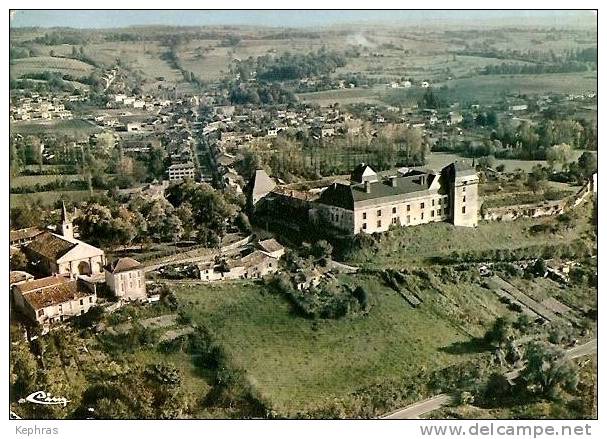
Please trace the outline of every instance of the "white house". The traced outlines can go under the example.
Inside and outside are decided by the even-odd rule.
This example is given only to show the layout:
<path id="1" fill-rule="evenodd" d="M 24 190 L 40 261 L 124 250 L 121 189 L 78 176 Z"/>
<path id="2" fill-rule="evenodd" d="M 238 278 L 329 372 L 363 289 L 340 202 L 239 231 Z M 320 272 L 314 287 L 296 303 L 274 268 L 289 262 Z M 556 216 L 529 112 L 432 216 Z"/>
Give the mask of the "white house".
<path id="1" fill-rule="evenodd" d="M 147 300 L 144 270 L 139 262 L 131 258 L 125 257 L 117 260 L 110 264 L 106 265 L 105 270 L 105 278 L 108 288 L 113 292 L 115 296 L 122 300 L 129 301 L 143 301 Z"/>

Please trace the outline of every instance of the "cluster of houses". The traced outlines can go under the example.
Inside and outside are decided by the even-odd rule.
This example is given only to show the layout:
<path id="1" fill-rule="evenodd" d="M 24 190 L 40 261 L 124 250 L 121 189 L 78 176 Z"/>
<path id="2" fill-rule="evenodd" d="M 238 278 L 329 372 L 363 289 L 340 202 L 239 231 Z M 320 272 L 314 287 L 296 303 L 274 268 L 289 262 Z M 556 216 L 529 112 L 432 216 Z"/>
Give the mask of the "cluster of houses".
<path id="1" fill-rule="evenodd" d="M 200 279 L 204 281 L 211 282 L 221 280 L 246 279 L 256 279 L 261 278 L 278 270 L 278 261 L 284 254 L 285 248 L 273 238 L 257 242 L 257 248 L 243 256 L 229 259 L 223 259 L 219 258 L 212 262 L 206 262 L 198 264 L 197 267 Z"/>
<path id="2" fill-rule="evenodd" d="M 22 251 L 36 275 L 23 271 L 11 271 L 10 276 L 10 284 L 13 302 L 16 309 L 33 323 L 39 323 L 46 331 L 54 324 L 62 322 L 72 317 L 84 314 L 97 304 L 99 287 L 105 285 L 118 302 L 147 300 L 144 269 L 139 262 L 130 258 L 122 258 L 111 262 L 107 260 L 103 250 L 75 238 L 72 217 L 63 206 L 60 224 L 55 231 L 33 228 L 11 230 L 10 235 L 11 252 Z"/>
<path id="3" fill-rule="evenodd" d="M 56 96 L 43 96 L 35 94 L 29 97 L 25 96 L 18 97 L 14 105 L 11 105 L 10 114 L 11 121 L 26 120 L 40 120 L 63 119 L 72 119 L 72 112 L 65 108 L 66 99 L 68 101 L 82 100 L 82 97 L 78 95 L 62 97 Z"/>

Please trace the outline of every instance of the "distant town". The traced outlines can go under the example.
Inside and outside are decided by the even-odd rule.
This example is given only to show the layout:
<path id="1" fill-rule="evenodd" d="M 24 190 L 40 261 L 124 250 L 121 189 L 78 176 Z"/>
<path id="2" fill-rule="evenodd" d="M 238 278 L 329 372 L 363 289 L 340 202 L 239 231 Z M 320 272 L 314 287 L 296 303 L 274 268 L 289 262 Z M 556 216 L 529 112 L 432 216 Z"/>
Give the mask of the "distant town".
<path id="1" fill-rule="evenodd" d="M 579 27 L 463 28 L 427 29 L 390 26 L 310 30 L 227 26 L 168 28 L 161 26 L 87 30 L 67 28 L 12 28 L 10 47 L 10 192 L 11 416 L 16 419 L 378 419 L 476 419 L 596 419 L 597 364 L 597 56 L 596 21 Z M 26 398 L 37 390 L 59 398 L 62 404 L 34 404 Z"/>

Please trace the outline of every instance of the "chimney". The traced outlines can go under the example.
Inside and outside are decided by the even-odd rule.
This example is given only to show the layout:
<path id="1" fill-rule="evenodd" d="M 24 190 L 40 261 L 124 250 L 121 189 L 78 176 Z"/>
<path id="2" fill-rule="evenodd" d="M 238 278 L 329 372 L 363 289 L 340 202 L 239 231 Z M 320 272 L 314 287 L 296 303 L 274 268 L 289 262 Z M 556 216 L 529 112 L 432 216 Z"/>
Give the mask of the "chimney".
<path id="1" fill-rule="evenodd" d="M 426 175 L 422 175 L 420 178 L 420 183 L 423 187 L 426 183 Z"/>
<path id="2" fill-rule="evenodd" d="M 371 191 L 371 185 L 370 181 L 365 181 L 364 184 L 365 188 L 365 192 L 368 193 L 372 192 Z"/>
<path id="3" fill-rule="evenodd" d="M 390 179 L 390 185 L 393 187 L 397 187 L 397 177 L 395 176 L 391 176 Z"/>

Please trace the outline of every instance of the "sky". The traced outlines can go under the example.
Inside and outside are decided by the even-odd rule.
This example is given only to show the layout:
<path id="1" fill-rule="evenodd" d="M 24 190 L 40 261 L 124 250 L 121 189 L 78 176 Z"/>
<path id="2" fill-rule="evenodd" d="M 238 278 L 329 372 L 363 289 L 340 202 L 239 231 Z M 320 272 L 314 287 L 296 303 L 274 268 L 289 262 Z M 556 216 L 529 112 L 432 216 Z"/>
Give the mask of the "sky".
<path id="1" fill-rule="evenodd" d="M 205 26 L 220 25 L 249 25 L 279 27 L 313 27 L 357 23 L 428 24 L 433 22 L 458 21 L 466 22 L 509 21 L 513 23 L 533 23 L 549 25 L 562 25 L 564 21 L 572 24 L 594 20 L 593 11 L 556 11 L 536 10 L 532 11 L 462 10 L 458 11 L 434 10 L 375 10 L 367 11 L 343 10 L 339 11 L 315 10 L 299 11 L 293 10 L 133 10 L 18 10 L 11 12 L 11 27 L 31 27 L 113 28 L 140 25 Z"/>

